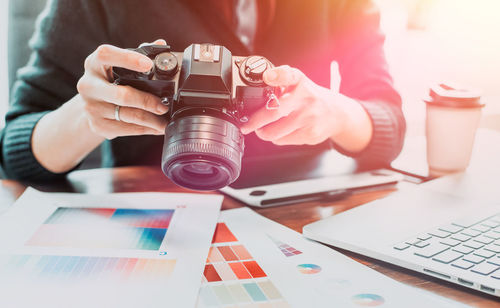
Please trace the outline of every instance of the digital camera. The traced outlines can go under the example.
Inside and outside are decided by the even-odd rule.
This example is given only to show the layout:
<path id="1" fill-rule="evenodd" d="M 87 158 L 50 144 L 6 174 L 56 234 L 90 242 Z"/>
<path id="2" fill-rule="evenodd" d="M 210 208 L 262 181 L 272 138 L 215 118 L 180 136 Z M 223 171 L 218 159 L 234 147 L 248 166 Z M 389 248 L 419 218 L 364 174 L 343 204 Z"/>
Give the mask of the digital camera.
<path id="1" fill-rule="evenodd" d="M 208 44 L 192 44 L 182 52 L 172 52 L 168 45 L 148 45 L 134 50 L 151 58 L 154 64 L 149 72 L 141 73 L 117 67 L 113 67 L 113 74 L 116 84 L 132 86 L 137 89 L 151 93 L 161 98 L 163 103 L 169 106 L 168 118 L 169 123 L 166 129 L 162 157 L 162 169 L 166 176 L 178 185 L 195 190 L 216 190 L 232 183 L 238 178 L 241 170 L 241 163 L 244 151 L 244 138 L 238 125 L 247 121 L 252 112 L 263 106 L 269 109 L 275 109 L 280 105 L 277 98 L 279 89 L 266 85 L 263 81 L 263 73 L 273 67 L 272 63 L 262 56 L 252 56 L 246 57 L 232 56 L 231 52 L 223 46 Z"/>

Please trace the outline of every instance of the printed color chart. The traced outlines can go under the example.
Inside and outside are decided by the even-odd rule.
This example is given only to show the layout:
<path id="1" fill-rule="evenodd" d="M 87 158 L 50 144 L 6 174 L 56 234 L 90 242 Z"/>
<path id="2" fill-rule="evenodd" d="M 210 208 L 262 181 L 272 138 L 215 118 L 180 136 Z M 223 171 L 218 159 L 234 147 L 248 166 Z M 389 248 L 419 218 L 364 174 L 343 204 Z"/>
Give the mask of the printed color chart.
<path id="1" fill-rule="evenodd" d="M 280 293 L 248 251 L 237 239 L 224 223 L 218 223 L 216 230 L 207 260 L 204 273 L 204 281 L 200 290 L 197 307 L 211 307 L 230 306 L 232 307 L 244 304 L 244 307 L 289 307 L 288 303 L 285 301 Z"/>
<path id="2" fill-rule="evenodd" d="M 80 208 L 58 208 L 39 228 L 31 238 L 26 242 L 26 246 L 59 247 L 87 248 L 127 249 L 148 250 L 158 250 L 165 236 L 174 213 L 175 209 L 154 210 L 124 209 L 102 209 Z"/>
<path id="3" fill-rule="evenodd" d="M 84 279 L 88 280 L 107 279 L 105 280 L 120 281 L 130 279 L 134 281 L 155 280 L 166 280 L 171 274 L 176 264 L 176 260 L 145 259 L 133 258 L 99 257 L 76 256 L 24 255 L 10 256 L 6 266 L 0 269 L 0 276 L 16 273 L 33 278 L 50 278 L 52 281 L 57 280 L 64 280 L 68 283 L 77 281 L 80 282 Z"/>

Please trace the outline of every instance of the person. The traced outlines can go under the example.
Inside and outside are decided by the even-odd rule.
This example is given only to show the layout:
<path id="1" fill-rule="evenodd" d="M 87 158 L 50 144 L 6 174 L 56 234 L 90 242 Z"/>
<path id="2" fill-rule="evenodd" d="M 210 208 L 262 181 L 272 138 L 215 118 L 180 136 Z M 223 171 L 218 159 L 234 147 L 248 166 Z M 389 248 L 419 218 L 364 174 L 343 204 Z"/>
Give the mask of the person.
<path id="1" fill-rule="evenodd" d="M 373 166 L 387 165 L 401 151 L 405 130 L 405 122 L 401 108 L 401 98 L 393 87 L 383 50 L 384 37 L 379 28 L 379 14 L 370 0 L 214 0 L 206 1 L 182 0 L 116 1 L 94 0 L 50 0 L 42 14 L 30 44 L 33 51 L 27 65 L 20 70 L 12 91 L 11 104 L 1 136 L 1 163 L 7 176 L 14 179 L 32 181 L 49 181 L 64 177 L 66 173 L 76 168 L 91 151 L 102 144 L 103 167 L 143 164 L 159 164 L 168 108 L 156 96 L 125 86 L 112 84 L 110 67 L 117 66 L 141 72 L 148 71 L 153 65 L 149 58 L 127 49 L 148 42 L 168 44 L 176 51 L 183 51 L 189 44 L 208 42 L 226 46 L 235 55 L 259 54 L 268 58 L 277 66 L 264 75 L 265 82 L 273 86 L 288 87 L 289 91 L 280 98 L 280 108 L 273 110 L 259 109 L 241 129 L 243 133 L 249 135 L 247 151 L 287 151 L 298 147 L 311 149 L 329 142 L 339 151 Z M 330 63 L 334 60 L 338 63 L 341 79 L 339 91 L 330 89 Z"/>

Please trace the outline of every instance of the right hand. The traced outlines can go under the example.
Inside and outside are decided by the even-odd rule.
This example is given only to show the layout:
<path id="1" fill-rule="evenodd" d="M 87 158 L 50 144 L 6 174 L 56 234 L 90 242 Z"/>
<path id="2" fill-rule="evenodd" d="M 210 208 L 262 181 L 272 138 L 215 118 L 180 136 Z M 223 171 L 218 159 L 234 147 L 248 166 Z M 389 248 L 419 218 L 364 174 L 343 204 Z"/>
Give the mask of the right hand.
<path id="1" fill-rule="evenodd" d="M 111 82 L 112 78 L 112 67 L 116 66 L 140 72 L 149 71 L 153 65 L 152 60 L 146 56 L 136 52 L 109 45 L 100 45 L 85 61 L 85 72 L 78 82 L 77 88 L 84 105 L 84 115 L 87 119 L 90 129 L 96 134 L 108 139 L 112 139 L 119 136 L 144 135 L 163 135 L 168 121 L 164 115 L 168 111 L 168 107 L 161 103 L 160 98 L 152 94 L 135 89 L 129 86 L 115 85 Z M 120 105 L 119 114 L 120 121 L 115 120 L 115 107 Z M 153 44 L 166 44 L 165 40 L 157 40 Z"/>

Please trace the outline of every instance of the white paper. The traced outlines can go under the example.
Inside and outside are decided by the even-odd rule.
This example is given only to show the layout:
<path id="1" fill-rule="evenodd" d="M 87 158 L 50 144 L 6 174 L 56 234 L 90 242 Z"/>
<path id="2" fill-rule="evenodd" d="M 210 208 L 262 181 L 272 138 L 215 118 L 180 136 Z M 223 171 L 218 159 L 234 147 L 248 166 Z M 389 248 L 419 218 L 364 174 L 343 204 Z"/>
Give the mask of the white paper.
<path id="1" fill-rule="evenodd" d="M 248 209 L 244 208 L 220 212 L 221 216 L 215 237 L 219 234 L 221 222 L 227 227 L 235 238 L 212 244 L 204 274 L 204 281 L 200 290 L 197 307 L 213 307 L 217 306 L 232 307 L 240 306 L 249 307 L 300 307 L 446 307 L 456 307 L 462 305 L 436 295 L 432 295 L 411 287 L 406 286 L 362 265 L 332 249 L 304 238 L 298 233 L 263 217 Z M 250 269 L 245 267 L 247 262 L 256 262 L 265 274 L 257 273 L 256 277 L 241 278 L 251 276 L 252 265 L 255 272 L 255 263 L 250 263 Z M 240 256 L 241 246 L 245 247 L 250 256 Z M 233 263 L 240 263 L 248 271 L 247 275 L 240 265 Z M 236 257 L 232 257 L 231 250 Z"/>
<path id="2" fill-rule="evenodd" d="M 161 193 L 126 193 L 99 195 L 41 193 L 29 188 L 6 214 L 0 217 L 0 307 L 194 307 L 206 258 L 218 217 L 223 197 L 218 195 Z"/>

